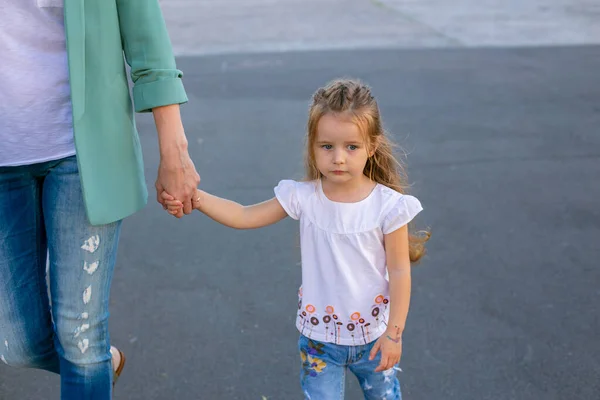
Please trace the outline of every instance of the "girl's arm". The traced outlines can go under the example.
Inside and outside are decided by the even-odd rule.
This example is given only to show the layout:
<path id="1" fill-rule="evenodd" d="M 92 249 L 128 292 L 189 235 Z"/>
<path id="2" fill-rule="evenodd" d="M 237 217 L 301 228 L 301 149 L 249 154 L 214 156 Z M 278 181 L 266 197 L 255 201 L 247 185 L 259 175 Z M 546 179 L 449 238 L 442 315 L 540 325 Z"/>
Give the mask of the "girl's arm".
<path id="1" fill-rule="evenodd" d="M 396 331 L 400 337 L 404 329 L 409 309 L 411 290 L 411 268 L 409 252 L 408 229 L 406 225 L 384 236 L 384 241 L 386 252 L 386 259 L 389 278 L 390 306 L 390 316 L 388 324 L 388 330 Z"/>
<path id="2" fill-rule="evenodd" d="M 202 212 L 214 220 L 226 226 L 237 229 L 255 229 L 273 224 L 285 218 L 287 214 L 276 198 L 273 198 L 264 202 L 248 206 L 244 206 L 236 202 L 215 196 L 201 190 L 197 190 L 192 199 L 193 208 Z M 162 196 L 166 203 L 170 213 L 178 212 L 182 204 L 164 191 Z"/>
<path id="3" fill-rule="evenodd" d="M 402 351 L 402 334 L 404 330 L 409 309 L 411 290 L 411 267 L 409 255 L 408 228 L 406 225 L 384 236 L 387 266 L 389 278 L 390 308 L 390 313 L 387 330 L 373 348 L 370 359 L 374 357 L 379 349 L 382 353 L 381 362 L 375 371 L 377 372 L 389 369 L 399 362 Z"/>

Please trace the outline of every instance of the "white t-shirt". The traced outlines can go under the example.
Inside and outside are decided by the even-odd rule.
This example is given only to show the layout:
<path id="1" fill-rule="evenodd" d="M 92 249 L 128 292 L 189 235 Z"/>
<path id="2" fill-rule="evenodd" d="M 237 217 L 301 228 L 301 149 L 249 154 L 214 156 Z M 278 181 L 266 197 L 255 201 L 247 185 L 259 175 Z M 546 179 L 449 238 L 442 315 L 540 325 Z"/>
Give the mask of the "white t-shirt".
<path id="1" fill-rule="evenodd" d="M 64 24 L 63 0 L 0 0 L 0 166 L 14 166 L 31 164 L 63 158 L 75 154 L 67 51 Z"/>
<path id="2" fill-rule="evenodd" d="M 353 203 L 342 203 L 329 200 L 322 191 L 321 181 L 301 182 L 282 180 L 274 190 L 276 197 L 289 216 L 300 221 L 301 254 L 302 262 L 302 285 L 299 291 L 299 306 L 296 326 L 303 335 L 316 340 L 344 345 L 359 345 L 374 341 L 386 330 L 389 313 L 389 286 L 384 245 L 384 235 L 393 232 L 411 221 L 422 209 L 421 204 L 415 197 L 401 194 L 379 183 L 366 199 Z"/>

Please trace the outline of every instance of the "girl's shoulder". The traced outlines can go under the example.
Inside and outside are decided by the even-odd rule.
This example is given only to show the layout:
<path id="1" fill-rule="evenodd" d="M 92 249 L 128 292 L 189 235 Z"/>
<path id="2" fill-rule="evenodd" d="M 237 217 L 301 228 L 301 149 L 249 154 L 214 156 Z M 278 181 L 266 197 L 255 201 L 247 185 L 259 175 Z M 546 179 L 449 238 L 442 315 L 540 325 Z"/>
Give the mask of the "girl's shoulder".
<path id="1" fill-rule="evenodd" d="M 383 232 L 387 234 L 410 222 L 413 218 L 423 210 L 421 202 L 414 196 L 401 193 L 384 185 L 378 184 L 378 189 L 380 196 L 380 217 L 382 221 Z"/>
<path id="2" fill-rule="evenodd" d="M 420 202 L 415 196 L 401 193 L 393 189 L 382 184 L 378 183 L 375 189 L 379 195 L 379 199 L 383 206 L 387 205 L 393 207 L 399 204 L 405 204 L 409 205 L 416 204 L 420 204 Z"/>
<path id="3" fill-rule="evenodd" d="M 286 179 L 287 180 L 281 180 L 274 189 L 275 196 L 288 215 L 289 215 L 294 219 L 299 219 L 304 212 L 308 198 L 315 193 L 315 183 L 310 181 L 298 181 Z"/>
<path id="4" fill-rule="evenodd" d="M 283 192 L 293 192 L 296 197 L 305 197 L 315 193 L 317 188 L 318 181 L 300 181 L 289 179 L 285 179 L 280 181 L 276 187 L 276 191 Z"/>

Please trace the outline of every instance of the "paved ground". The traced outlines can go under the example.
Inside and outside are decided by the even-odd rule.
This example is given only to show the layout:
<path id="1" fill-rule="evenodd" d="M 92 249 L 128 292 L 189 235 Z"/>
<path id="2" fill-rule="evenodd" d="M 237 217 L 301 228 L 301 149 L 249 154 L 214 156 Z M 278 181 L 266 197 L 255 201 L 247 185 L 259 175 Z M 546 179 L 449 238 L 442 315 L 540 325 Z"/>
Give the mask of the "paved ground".
<path id="1" fill-rule="evenodd" d="M 181 55 L 218 54 L 237 52 L 269 52 L 322 49 L 391 48 L 411 48 L 581 45 L 600 43 L 600 2 L 592 0 L 376 0 L 161 0 L 176 53 Z"/>
<path id="2" fill-rule="evenodd" d="M 301 150 L 308 98 L 314 89 L 336 75 L 358 76 L 371 84 L 380 101 L 386 125 L 409 152 L 409 169 L 415 192 L 426 208 L 419 222 L 434 229 L 428 258 L 414 272 L 414 293 L 405 341 L 401 379 L 406 400 L 507 400 L 597 400 L 600 396 L 599 283 L 600 235 L 600 131 L 600 46 L 526 47 L 449 46 L 452 48 L 344 50 L 233 54 L 179 57 L 191 101 L 183 109 L 191 150 L 207 190 L 248 203 L 268 198 L 279 179 L 301 176 Z M 113 290 L 111 329 L 114 341 L 128 353 L 129 363 L 115 399 L 300 399 L 294 316 L 300 274 L 296 224 L 291 220 L 259 231 L 239 232 L 223 228 L 199 214 L 183 220 L 172 219 L 153 203 L 125 222 Z M 0 400 L 58 399 L 57 378 L 41 372 L 12 370 L 0 365 Z M 139 116 L 148 182 L 151 186 L 159 160 L 150 116 Z M 350 379 L 347 400 L 360 399 L 356 383 Z M 163 3 L 170 19 L 172 15 L 175 0 Z M 433 41 L 448 36 L 448 32 L 430 34 Z M 191 54 L 200 45 L 184 41 Z"/>

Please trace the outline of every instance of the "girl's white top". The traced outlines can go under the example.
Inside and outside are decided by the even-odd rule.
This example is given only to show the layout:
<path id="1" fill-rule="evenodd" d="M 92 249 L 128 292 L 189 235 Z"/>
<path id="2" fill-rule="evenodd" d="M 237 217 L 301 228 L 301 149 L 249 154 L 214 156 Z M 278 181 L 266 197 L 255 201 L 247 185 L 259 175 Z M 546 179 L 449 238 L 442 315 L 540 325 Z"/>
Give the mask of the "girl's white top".
<path id="1" fill-rule="evenodd" d="M 353 203 L 342 203 L 329 200 L 322 191 L 321 181 L 301 182 L 282 180 L 274 190 L 276 197 L 289 216 L 300 221 L 302 272 L 302 284 L 300 288 L 296 326 L 303 335 L 318 341 L 347 345 L 365 344 L 377 339 L 386 330 L 390 307 L 389 286 L 384 245 L 384 235 L 392 232 L 407 224 L 423 209 L 416 197 L 401 194 L 379 183 L 366 199 Z"/>

